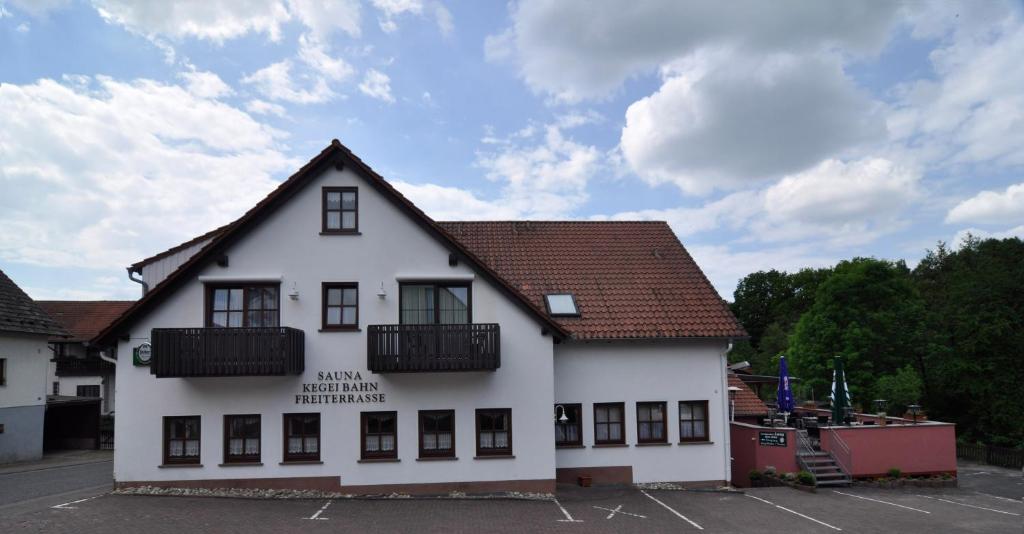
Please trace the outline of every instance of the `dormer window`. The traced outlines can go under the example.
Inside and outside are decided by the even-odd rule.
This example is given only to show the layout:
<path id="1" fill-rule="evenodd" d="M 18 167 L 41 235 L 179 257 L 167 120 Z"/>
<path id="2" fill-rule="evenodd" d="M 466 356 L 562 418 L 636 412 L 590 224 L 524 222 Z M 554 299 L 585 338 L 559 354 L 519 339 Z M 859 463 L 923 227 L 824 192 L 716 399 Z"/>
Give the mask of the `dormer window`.
<path id="1" fill-rule="evenodd" d="M 324 187 L 322 202 L 322 234 L 353 234 L 358 233 L 358 192 L 356 187 Z"/>
<path id="2" fill-rule="evenodd" d="M 580 314 L 573 294 L 569 293 L 556 293 L 545 295 L 545 300 L 550 316 L 578 317 Z"/>

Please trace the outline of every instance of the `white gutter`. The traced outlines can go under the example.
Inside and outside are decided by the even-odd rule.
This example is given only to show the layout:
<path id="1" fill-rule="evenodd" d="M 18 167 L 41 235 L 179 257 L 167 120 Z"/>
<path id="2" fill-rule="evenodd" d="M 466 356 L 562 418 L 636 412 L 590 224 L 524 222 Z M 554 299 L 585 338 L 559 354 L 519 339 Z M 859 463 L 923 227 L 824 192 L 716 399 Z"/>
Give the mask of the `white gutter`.
<path id="1" fill-rule="evenodd" d="M 728 391 L 728 383 L 725 369 L 728 367 L 728 355 L 735 346 L 731 337 L 725 350 L 722 354 L 722 361 L 720 367 L 722 390 L 722 396 L 724 400 L 724 413 L 729 414 L 730 402 Z M 726 422 L 724 430 L 724 453 L 723 457 L 725 466 L 726 484 L 731 485 L 731 426 L 729 422 L 729 416 L 724 418 Z"/>

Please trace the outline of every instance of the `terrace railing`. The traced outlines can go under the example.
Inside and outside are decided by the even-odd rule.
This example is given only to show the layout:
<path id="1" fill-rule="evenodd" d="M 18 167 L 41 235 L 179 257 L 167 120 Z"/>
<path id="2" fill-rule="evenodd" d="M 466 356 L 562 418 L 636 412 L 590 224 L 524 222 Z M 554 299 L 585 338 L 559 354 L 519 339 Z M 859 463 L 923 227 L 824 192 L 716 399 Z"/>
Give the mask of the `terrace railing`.
<path id="1" fill-rule="evenodd" d="M 292 375 L 301 374 L 304 369 L 304 332 L 298 329 L 286 327 L 247 327 L 243 328 L 155 328 L 151 334 L 152 352 L 151 373 L 159 377 L 215 377 Z"/>
<path id="2" fill-rule="evenodd" d="M 374 373 L 397 372 L 430 372 L 494 370 L 500 367 L 500 329 L 498 324 L 393 324 L 389 325 L 372 325 L 368 326 L 367 349 L 368 368 Z"/>

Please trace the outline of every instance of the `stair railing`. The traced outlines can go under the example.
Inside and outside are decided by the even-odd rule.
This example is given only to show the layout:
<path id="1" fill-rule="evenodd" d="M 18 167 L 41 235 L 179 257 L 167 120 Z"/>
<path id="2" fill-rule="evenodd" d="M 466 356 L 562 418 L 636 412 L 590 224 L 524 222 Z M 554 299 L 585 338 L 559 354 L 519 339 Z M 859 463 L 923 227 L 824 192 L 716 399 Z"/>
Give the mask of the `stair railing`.
<path id="1" fill-rule="evenodd" d="M 840 436 L 833 427 L 828 427 L 827 430 L 834 445 L 830 451 L 841 471 L 848 476 L 852 478 L 852 466 L 853 464 L 852 451 L 846 442 Z"/>
<path id="2" fill-rule="evenodd" d="M 811 472 L 810 466 L 805 462 L 805 456 L 814 456 L 816 452 L 813 447 L 809 437 L 805 432 L 797 431 L 795 433 L 797 437 L 797 453 L 796 457 L 798 465 L 801 470 Z"/>

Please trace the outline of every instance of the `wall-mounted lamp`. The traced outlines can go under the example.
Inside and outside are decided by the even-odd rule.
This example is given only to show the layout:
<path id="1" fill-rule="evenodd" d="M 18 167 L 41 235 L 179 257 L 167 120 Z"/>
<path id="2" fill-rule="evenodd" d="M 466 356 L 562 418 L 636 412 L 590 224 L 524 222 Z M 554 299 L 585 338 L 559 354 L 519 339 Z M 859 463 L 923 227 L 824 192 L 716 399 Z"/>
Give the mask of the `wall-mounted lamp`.
<path id="1" fill-rule="evenodd" d="M 299 300 L 299 292 L 297 288 L 297 284 L 293 281 L 291 290 L 288 294 L 288 296 L 291 300 L 295 301 Z"/>
<path id="2" fill-rule="evenodd" d="M 378 289 L 377 296 L 381 299 L 385 299 L 387 295 L 386 291 L 384 287 L 384 283 L 383 280 L 380 284 L 379 291 Z"/>
<path id="3" fill-rule="evenodd" d="M 555 405 L 555 422 L 564 424 L 570 420 L 565 413 L 565 408 L 561 405 Z M 561 415 L 558 415 L 560 411 Z"/>

